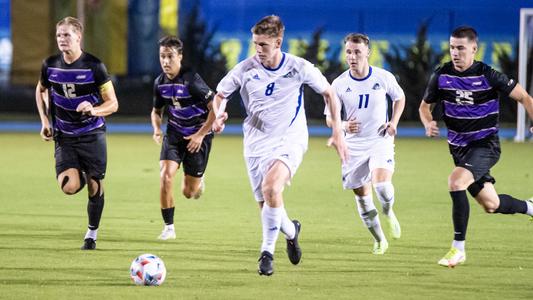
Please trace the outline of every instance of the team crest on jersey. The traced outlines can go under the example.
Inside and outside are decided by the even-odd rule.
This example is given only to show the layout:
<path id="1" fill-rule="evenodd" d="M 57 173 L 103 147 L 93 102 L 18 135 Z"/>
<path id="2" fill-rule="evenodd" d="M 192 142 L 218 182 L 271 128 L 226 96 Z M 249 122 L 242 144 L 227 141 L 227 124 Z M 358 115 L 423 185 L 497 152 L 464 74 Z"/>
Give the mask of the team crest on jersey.
<path id="1" fill-rule="evenodd" d="M 372 88 L 373 90 L 377 90 L 381 89 L 381 85 L 380 87 L 379 83 L 375 83 L 373 87 Z"/>
<path id="2" fill-rule="evenodd" d="M 258 74 L 255 74 L 252 78 L 256 80 L 260 80 L 260 76 L 259 78 Z"/>
<path id="3" fill-rule="evenodd" d="M 348 87 L 345 92 L 347 93 L 353 91 Z"/>

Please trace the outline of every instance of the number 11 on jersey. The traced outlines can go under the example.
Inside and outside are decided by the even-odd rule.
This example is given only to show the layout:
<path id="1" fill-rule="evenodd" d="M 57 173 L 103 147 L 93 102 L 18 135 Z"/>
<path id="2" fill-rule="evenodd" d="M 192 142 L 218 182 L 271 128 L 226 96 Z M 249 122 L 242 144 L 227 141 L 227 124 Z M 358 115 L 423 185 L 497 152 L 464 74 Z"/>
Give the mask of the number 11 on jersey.
<path id="1" fill-rule="evenodd" d="M 358 107 L 359 109 L 368 107 L 369 99 L 369 94 L 360 94 L 359 97 L 359 103 Z M 364 103 L 364 107 L 363 106 Z"/>

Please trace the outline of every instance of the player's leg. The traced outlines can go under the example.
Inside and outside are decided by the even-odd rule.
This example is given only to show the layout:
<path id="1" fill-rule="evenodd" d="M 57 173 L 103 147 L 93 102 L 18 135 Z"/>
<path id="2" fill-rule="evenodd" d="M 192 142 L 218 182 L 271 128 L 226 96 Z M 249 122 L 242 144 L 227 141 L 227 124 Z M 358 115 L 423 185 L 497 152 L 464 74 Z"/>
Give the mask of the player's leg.
<path id="1" fill-rule="evenodd" d="M 206 135 L 202 142 L 202 145 L 199 152 L 191 153 L 185 149 L 181 150 L 184 151 L 183 166 L 185 176 L 184 176 L 182 184 L 182 194 L 188 199 L 192 198 L 197 199 L 201 196 L 205 189 L 204 174 L 207 167 L 212 141 L 212 135 Z"/>
<path id="2" fill-rule="evenodd" d="M 55 161 L 56 175 L 59 186 L 64 193 L 70 195 L 75 194 L 85 187 L 86 181 L 85 175 L 80 170 L 81 168 L 76 149 L 72 143 L 72 139 L 59 137 L 55 144 Z"/>
<path id="3" fill-rule="evenodd" d="M 456 167 L 452 172 L 448 180 L 448 185 L 452 202 L 452 215 L 454 230 L 454 239 L 450 250 L 443 258 L 439 260 L 438 264 L 444 266 L 453 267 L 466 261 L 465 246 L 466 233 L 468 224 L 470 208 L 466 192 L 467 187 L 474 181 L 473 173 L 462 167 Z"/>
<path id="4" fill-rule="evenodd" d="M 261 186 L 261 190 L 264 201 L 263 208 L 261 214 L 263 238 L 261 249 L 261 254 L 259 267 L 258 271 L 260 275 L 265 275 L 270 276 L 273 272 L 273 266 L 272 261 L 275 250 L 275 246 L 280 230 L 284 211 L 282 194 L 285 185 L 288 181 L 290 177 L 290 172 L 288 168 L 283 162 L 276 160 L 268 170 L 263 179 Z"/>
<path id="5" fill-rule="evenodd" d="M 104 132 L 80 138 L 80 142 L 77 148 L 78 154 L 80 158 L 80 162 L 87 175 L 88 195 L 87 214 L 88 212 L 88 229 L 84 238 L 84 243 L 81 250 L 92 250 L 96 248 L 97 235 L 104 206 L 104 202 L 105 197 L 103 184 L 103 180 L 105 176 L 107 163 L 107 152 L 105 135 Z"/>
<path id="6" fill-rule="evenodd" d="M 384 217 L 384 219 L 388 225 L 392 237 L 397 239 L 401 237 L 401 228 L 398 220 L 394 212 L 393 208 L 395 200 L 395 190 L 392 181 L 395 166 L 394 153 L 394 145 L 391 140 L 387 139 L 378 141 L 372 148 L 370 156 L 369 165 L 372 176 L 372 183 L 377 196 L 381 204 Z"/>
<path id="7" fill-rule="evenodd" d="M 372 195 L 372 190 L 370 182 L 369 182 L 357 188 L 353 189 L 355 196 L 355 200 L 357 207 L 357 209 L 363 223 L 367 228 L 373 237 L 374 239 L 374 243 L 373 254 L 384 254 L 388 248 L 388 243 L 383 232 L 379 218 L 377 210 L 373 202 Z"/>
<path id="8" fill-rule="evenodd" d="M 175 239 L 176 237 L 174 225 L 174 219 L 175 203 L 173 197 L 173 186 L 174 178 L 180 166 L 179 163 L 173 160 L 160 160 L 160 205 L 162 217 L 165 225 L 161 233 L 158 238 L 162 240 Z"/>
<path id="9" fill-rule="evenodd" d="M 484 209 L 488 213 L 512 214 L 519 213 L 531 216 L 533 215 L 533 205 L 531 202 L 517 199 L 507 194 L 498 194 L 494 187 L 493 180 L 488 180 L 484 182 L 480 181 L 475 182 L 467 189 L 476 200 Z"/>

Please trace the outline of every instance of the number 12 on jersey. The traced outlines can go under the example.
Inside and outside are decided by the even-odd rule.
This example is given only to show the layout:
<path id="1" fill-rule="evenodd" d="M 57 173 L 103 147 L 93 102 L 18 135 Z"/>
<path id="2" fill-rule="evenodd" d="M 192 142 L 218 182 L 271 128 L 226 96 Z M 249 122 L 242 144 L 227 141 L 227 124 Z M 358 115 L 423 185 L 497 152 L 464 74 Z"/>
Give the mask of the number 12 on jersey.
<path id="1" fill-rule="evenodd" d="M 369 99 L 369 94 L 360 94 L 359 97 L 359 103 L 358 107 L 359 109 L 363 108 L 367 108 L 368 107 Z"/>

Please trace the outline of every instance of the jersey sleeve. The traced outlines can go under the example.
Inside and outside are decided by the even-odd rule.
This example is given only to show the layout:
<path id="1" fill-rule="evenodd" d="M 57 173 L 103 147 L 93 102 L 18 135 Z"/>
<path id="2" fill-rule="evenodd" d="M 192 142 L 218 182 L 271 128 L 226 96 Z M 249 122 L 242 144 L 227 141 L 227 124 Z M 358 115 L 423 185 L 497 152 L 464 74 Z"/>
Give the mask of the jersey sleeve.
<path id="1" fill-rule="evenodd" d="M 45 59 L 42 64 L 40 78 L 40 82 L 42 86 L 48 89 L 51 87 L 51 84 L 48 78 L 47 70 L 48 68 L 48 64 Z"/>
<path id="2" fill-rule="evenodd" d="M 226 98 L 230 96 L 231 94 L 242 86 L 242 66 L 239 64 L 230 71 L 219 83 L 216 88 L 217 92 L 222 94 Z"/>
<path id="3" fill-rule="evenodd" d="M 387 77 L 386 75 L 387 83 L 387 94 L 391 97 L 392 101 L 396 101 L 400 99 L 405 97 L 405 95 L 403 89 L 401 88 L 393 74 L 389 72 L 387 72 Z"/>
<path id="4" fill-rule="evenodd" d="M 439 101 L 438 94 L 438 78 L 439 76 L 437 72 L 435 71 L 431 76 L 428 82 L 426 89 L 424 93 L 423 100 L 427 103 L 436 103 Z"/>
<path id="5" fill-rule="evenodd" d="M 153 108 L 160 109 L 164 107 L 165 103 L 164 104 L 164 100 L 161 96 L 158 88 L 159 82 L 159 78 L 161 77 L 157 77 L 154 82 L 153 89 Z"/>
<path id="6" fill-rule="evenodd" d="M 341 98 L 338 96 L 340 95 L 338 92 L 339 86 L 339 82 L 338 80 L 334 80 L 331 85 L 332 87 L 332 89 L 335 95 L 335 99 L 340 106 Z M 324 115 L 326 116 L 330 116 L 331 114 L 328 105 L 325 105 L 324 111 Z"/>
<path id="7" fill-rule="evenodd" d="M 194 73 L 190 85 L 190 91 L 192 95 L 200 99 L 206 104 L 213 100 L 213 96 L 214 98 L 214 93 L 205 82 L 198 73 Z"/>
<path id="8" fill-rule="evenodd" d="M 303 83 L 306 84 L 313 89 L 317 93 L 321 94 L 325 92 L 329 85 L 328 81 L 320 71 L 319 69 L 309 62 L 305 60 L 303 70 L 304 70 L 303 75 Z"/>
<path id="9" fill-rule="evenodd" d="M 505 95 L 509 95 L 514 88 L 517 84 L 516 80 L 510 78 L 506 75 L 497 71 L 492 68 L 491 67 L 485 75 L 491 85 L 492 86 L 498 91 Z"/>
<path id="10" fill-rule="evenodd" d="M 111 80 L 111 79 L 104 64 L 102 62 L 98 62 L 95 66 L 94 72 L 95 84 L 100 87 L 101 86 Z"/>

